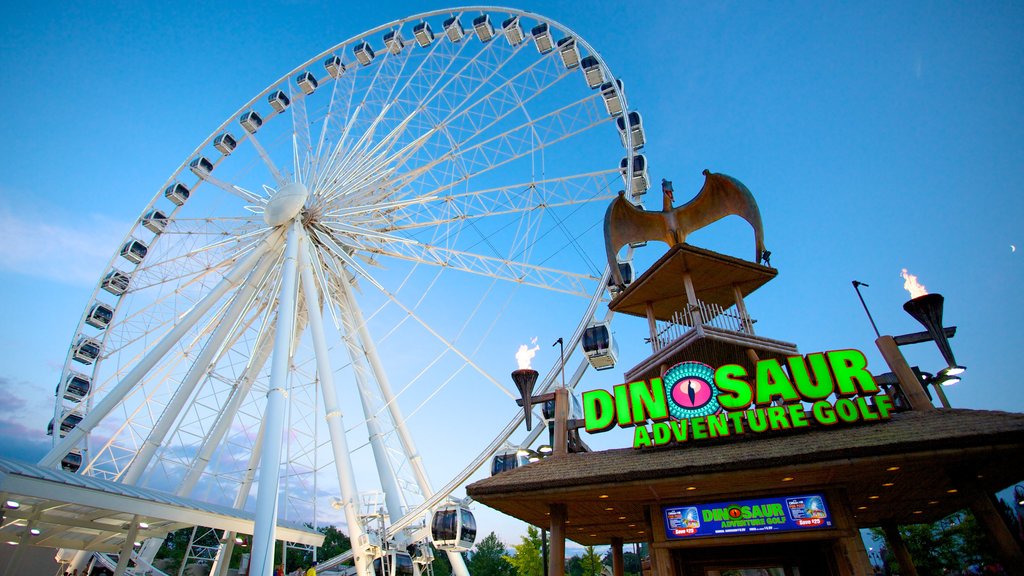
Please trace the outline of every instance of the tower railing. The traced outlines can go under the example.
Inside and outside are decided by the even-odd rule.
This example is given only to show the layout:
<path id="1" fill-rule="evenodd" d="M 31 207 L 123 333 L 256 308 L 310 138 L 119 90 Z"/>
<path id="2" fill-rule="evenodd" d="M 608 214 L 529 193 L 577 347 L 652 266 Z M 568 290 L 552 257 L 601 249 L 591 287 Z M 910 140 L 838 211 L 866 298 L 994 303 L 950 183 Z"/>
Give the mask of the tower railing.
<path id="1" fill-rule="evenodd" d="M 654 349 L 659 350 L 681 338 L 694 329 L 698 312 L 701 325 L 743 334 L 753 335 L 752 325 L 755 321 L 748 316 L 743 315 L 735 305 L 724 309 L 721 305 L 696 300 L 684 310 L 675 311 L 669 321 L 656 321 L 657 337 Z"/>

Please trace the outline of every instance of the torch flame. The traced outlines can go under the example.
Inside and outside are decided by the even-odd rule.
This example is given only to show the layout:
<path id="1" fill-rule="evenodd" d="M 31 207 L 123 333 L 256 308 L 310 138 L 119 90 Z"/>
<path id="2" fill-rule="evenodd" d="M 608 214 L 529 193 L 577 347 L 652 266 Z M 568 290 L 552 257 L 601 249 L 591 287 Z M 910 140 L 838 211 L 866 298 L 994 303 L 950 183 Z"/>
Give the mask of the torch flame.
<path id="1" fill-rule="evenodd" d="M 518 350 L 515 355 L 519 370 L 520 369 L 530 369 L 531 360 L 539 349 L 539 345 L 536 345 L 537 338 L 535 337 L 531 339 L 530 344 L 534 345 L 532 348 L 525 344 L 520 345 Z"/>
<path id="2" fill-rule="evenodd" d="M 904 280 L 904 288 L 909 292 L 912 299 L 928 294 L 926 287 L 918 282 L 917 276 L 908 273 L 907 269 L 903 268 L 901 271 L 901 276 Z"/>

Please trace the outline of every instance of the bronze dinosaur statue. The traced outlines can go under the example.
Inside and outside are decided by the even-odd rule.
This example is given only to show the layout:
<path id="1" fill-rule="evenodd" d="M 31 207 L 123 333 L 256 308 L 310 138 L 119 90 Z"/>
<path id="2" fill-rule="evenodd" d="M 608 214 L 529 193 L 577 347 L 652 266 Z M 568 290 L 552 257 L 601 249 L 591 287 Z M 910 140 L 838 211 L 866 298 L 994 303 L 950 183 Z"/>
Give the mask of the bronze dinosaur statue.
<path id="1" fill-rule="evenodd" d="M 606 211 L 604 227 L 607 257 L 614 284 L 620 286 L 624 285 L 616 259 L 617 252 L 624 246 L 631 243 L 651 241 L 663 241 L 671 247 L 683 243 L 689 234 L 729 215 L 738 215 L 743 218 L 752 226 L 755 236 L 755 262 L 759 262 L 769 254 L 765 249 L 763 241 L 763 226 L 757 203 L 747 187 L 737 180 L 729 176 L 704 170 L 705 182 L 701 190 L 692 200 L 681 206 L 673 208 L 673 190 L 671 181 L 662 180 L 663 200 L 663 210 L 659 212 L 647 211 L 637 207 L 625 198 L 622 190 Z"/>

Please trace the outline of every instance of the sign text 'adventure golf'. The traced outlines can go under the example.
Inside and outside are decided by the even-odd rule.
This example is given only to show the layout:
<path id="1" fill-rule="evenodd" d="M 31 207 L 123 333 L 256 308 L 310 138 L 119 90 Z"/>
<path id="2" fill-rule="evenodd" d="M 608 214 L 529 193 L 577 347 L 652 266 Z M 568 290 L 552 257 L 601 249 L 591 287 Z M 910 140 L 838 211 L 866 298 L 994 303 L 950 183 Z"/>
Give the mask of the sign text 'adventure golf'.
<path id="1" fill-rule="evenodd" d="M 612 392 L 596 389 L 582 395 L 586 430 L 592 433 L 603 432 L 614 427 L 635 427 L 634 449 L 773 430 L 810 427 L 813 421 L 823 426 L 888 419 L 893 409 L 893 399 L 882 393 L 867 369 L 867 359 L 861 351 L 849 349 L 786 358 L 787 372 L 776 358 L 757 361 L 753 375 L 740 365 L 730 364 L 715 369 L 703 363 L 689 361 L 672 366 L 662 378 L 617 385 Z M 811 404 L 810 412 L 806 412 L 803 403 Z"/>

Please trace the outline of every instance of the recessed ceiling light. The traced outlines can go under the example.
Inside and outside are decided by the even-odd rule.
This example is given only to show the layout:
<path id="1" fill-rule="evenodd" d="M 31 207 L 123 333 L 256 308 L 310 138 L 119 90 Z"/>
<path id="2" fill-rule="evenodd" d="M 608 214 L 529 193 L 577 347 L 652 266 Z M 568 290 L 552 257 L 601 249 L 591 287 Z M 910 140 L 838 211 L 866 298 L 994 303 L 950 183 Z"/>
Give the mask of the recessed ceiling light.
<path id="1" fill-rule="evenodd" d="M 878 499 L 881 498 L 877 495 L 872 495 L 868 498 L 874 500 L 874 499 Z"/>
<path id="2" fill-rule="evenodd" d="M 916 510 L 912 512 L 914 513 L 912 514 L 921 514 L 924 512 L 920 510 Z"/>
<path id="3" fill-rule="evenodd" d="M 16 541 L 7 541 L 7 544 L 14 546 L 18 545 L 18 542 Z"/>
<path id="4" fill-rule="evenodd" d="M 40 530 L 36 528 L 32 528 L 29 533 L 35 536 L 40 534 L 41 532 Z"/>
<path id="5" fill-rule="evenodd" d="M 147 529 L 149 528 L 149 524 L 145 522 L 140 522 L 138 526 L 141 529 Z"/>
<path id="6" fill-rule="evenodd" d="M 892 482 L 886 482 L 888 483 L 883 483 L 882 486 L 886 487 L 890 487 L 894 485 L 894 483 Z"/>
<path id="7" fill-rule="evenodd" d="M 866 510 L 867 508 L 867 506 L 860 506 L 856 509 L 861 510 Z"/>
<path id="8" fill-rule="evenodd" d="M 888 471 L 896 471 L 900 469 L 900 467 L 898 466 L 892 466 L 885 469 Z"/>
<path id="9" fill-rule="evenodd" d="M 788 482 L 793 480 L 795 478 L 791 477 L 785 477 L 780 481 L 784 482 Z"/>
<path id="10" fill-rule="evenodd" d="M 628 524 L 628 527 L 632 527 L 630 528 L 637 526 L 634 524 Z"/>
<path id="11" fill-rule="evenodd" d="M 595 537 L 598 535 L 594 534 L 590 534 L 590 537 Z"/>
<path id="12" fill-rule="evenodd" d="M 609 495 L 607 494 L 601 494 L 603 495 L 599 495 L 600 500 L 601 499 L 605 499 L 609 498 Z"/>
<path id="13" fill-rule="evenodd" d="M 688 491 L 692 491 L 697 489 L 697 487 L 695 486 L 690 486 L 685 489 Z"/>
<path id="14" fill-rule="evenodd" d="M 7 500 L 5 503 L 6 507 L 10 509 L 17 509 L 20 507 L 20 503 L 18 501 L 12 500 Z"/>
<path id="15" fill-rule="evenodd" d="M 954 488 L 955 489 L 951 489 L 947 490 L 947 493 L 952 494 L 954 494 L 958 492 L 958 490 Z"/>
<path id="16" fill-rule="evenodd" d="M 625 520 L 626 518 L 626 516 L 621 516 L 617 518 L 620 520 Z"/>
<path id="17" fill-rule="evenodd" d="M 612 507 L 607 507 L 603 509 L 606 511 L 612 511 L 615 509 Z"/>
<path id="18" fill-rule="evenodd" d="M 939 503 L 939 501 L 937 500 L 932 500 L 927 503 L 930 505 L 934 505 Z"/>

